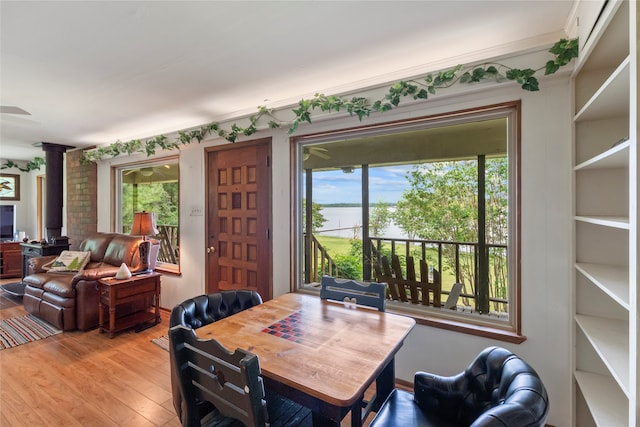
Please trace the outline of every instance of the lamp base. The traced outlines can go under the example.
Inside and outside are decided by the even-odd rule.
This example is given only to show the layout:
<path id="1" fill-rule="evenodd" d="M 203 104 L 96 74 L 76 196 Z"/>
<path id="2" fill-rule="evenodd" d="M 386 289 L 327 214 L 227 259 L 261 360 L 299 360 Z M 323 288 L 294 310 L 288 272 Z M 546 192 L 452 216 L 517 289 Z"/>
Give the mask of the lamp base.
<path id="1" fill-rule="evenodd" d="M 152 271 L 150 267 L 150 263 L 151 241 L 145 240 L 139 244 L 139 248 L 140 258 L 142 267 L 142 271 L 147 272 Z"/>

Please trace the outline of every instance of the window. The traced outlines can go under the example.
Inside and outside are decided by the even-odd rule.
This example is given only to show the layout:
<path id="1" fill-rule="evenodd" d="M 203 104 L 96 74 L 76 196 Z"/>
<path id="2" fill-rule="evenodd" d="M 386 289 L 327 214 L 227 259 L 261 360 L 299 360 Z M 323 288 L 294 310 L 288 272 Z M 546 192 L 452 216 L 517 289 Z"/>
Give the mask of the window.
<path id="1" fill-rule="evenodd" d="M 118 184 L 116 228 L 124 233 L 129 233 L 132 225 L 134 212 L 146 211 L 154 213 L 158 234 L 150 237 L 159 241 L 160 245 L 156 269 L 171 272 L 179 272 L 179 262 L 180 258 L 179 245 L 180 240 L 179 225 L 179 164 L 177 158 L 165 159 L 160 162 L 125 165 L 116 168 L 116 177 Z"/>
<path id="2" fill-rule="evenodd" d="M 519 150 L 518 129 L 519 102 L 514 102 L 472 110 L 314 136 L 304 136 L 292 139 L 297 154 L 296 209 L 297 238 L 294 264 L 299 278 L 298 288 L 313 293 L 322 275 L 389 282 L 388 309 L 410 314 L 422 323 L 502 338 L 508 341 L 521 342 L 519 302 L 518 179 Z M 436 289 L 441 292 L 439 306 Z"/>

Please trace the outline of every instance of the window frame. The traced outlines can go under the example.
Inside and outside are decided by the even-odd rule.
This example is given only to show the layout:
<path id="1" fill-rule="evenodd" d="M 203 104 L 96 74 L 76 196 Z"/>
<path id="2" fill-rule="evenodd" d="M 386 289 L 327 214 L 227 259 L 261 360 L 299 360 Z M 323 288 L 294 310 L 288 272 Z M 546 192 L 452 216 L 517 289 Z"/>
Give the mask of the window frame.
<path id="1" fill-rule="evenodd" d="M 298 136 L 290 138 L 292 162 L 292 253 L 291 257 L 292 269 L 292 290 L 297 292 L 316 293 L 316 291 L 303 286 L 304 230 L 302 229 L 304 209 L 301 202 L 305 197 L 303 160 L 305 147 L 315 144 L 386 134 L 405 132 L 409 130 L 471 122 L 503 117 L 507 119 L 508 193 L 508 233 L 509 321 L 495 321 L 479 315 L 448 313 L 440 309 L 413 307 L 409 304 L 387 300 L 387 310 L 412 317 L 420 324 L 518 344 L 527 339 L 522 333 L 521 316 L 522 311 L 521 298 L 521 221 L 519 212 L 521 207 L 521 181 L 520 177 L 521 161 L 521 101 L 512 101 L 469 109 L 352 128 Z"/>
<path id="2" fill-rule="evenodd" d="M 126 171 L 169 164 L 176 164 L 179 171 L 180 165 L 179 156 L 171 156 L 161 158 L 114 165 L 111 167 L 111 171 L 113 186 L 113 214 L 112 229 L 120 231 L 123 230 L 122 213 L 122 175 Z M 165 273 L 179 275 L 181 274 L 180 265 L 180 259 L 178 259 L 176 264 L 157 261 L 155 270 Z M 178 229 L 180 226 L 181 219 L 180 214 L 180 174 L 178 174 Z M 180 239 L 178 236 L 178 245 L 180 245 Z"/>

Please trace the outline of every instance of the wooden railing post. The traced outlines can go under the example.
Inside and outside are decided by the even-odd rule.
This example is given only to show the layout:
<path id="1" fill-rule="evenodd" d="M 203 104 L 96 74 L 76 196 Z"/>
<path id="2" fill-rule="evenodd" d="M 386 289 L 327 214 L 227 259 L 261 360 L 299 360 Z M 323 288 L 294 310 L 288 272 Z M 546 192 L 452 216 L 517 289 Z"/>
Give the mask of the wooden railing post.
<path id="1" fill-rule="evenodd" d="M 437 281 L 441 285 L 444 260 L 444 250 L 446 245 L 453 245 L 453 264 L 455 283 L 463 283 L 465 292 L 460 295 L 464 301 L 471 299 L 475 301 L 474 307 L 478 310 L 480 294 L 479 290 L 484 286 L 479 283 L 481 275 L 485 277 L 486 311 L 480 311 L 488 314 L 488 303 L 499 303 L 508 306 L 508 300 L 504 298 L 492 297 L 489 293 L 489 266 L 490 258 L 489 254 L 490 248 L 502 248 L 506 250 L 507 246 L 500 244 L 489 244 L 481 245 L 475 242 L 461 242 L 434 240 L 385 238 L 371 237 L 369 241 L 370 250 L 366 252 L 375 264 L 369 268 L 375 272 L 376 281 L 386 281 L 390 276 L 389 289 L 391 299 L 402 300 L 406 282 L 400 269 L 400 262 L 397 252 L 397 245 L 402 243 L 410 254 L 411 244 L 419 244 L 423 260 L 427 259 L 427 245 L 437 247 L 437 268 L 434 267 L 434 283 L 436 272 L 438 277 Z M 462 250 L 465 254 L 468 252 L 470 260 L 473 264 L 473 272 L 472 283 L 466 283 L 467 279 L 461 274 L 461 247 L 469 247 L 470 252 L 466 251 Z M 391 258 L 393 265 L 389 266 L 389 260 L 381 254 L 383 242 L 391 247 Z M 449 295 L 448 291 L 441 291 L 441 295 Z M 480 254 L 484 250 L 486 255 L 482 258 Z M 485 264 L 484 270 L 480 267 L 481 263 Z M 420 281 L 429 279 L 423 279 L 421 270 Z M 409 255 L 406 259 L 409 268 Z M 404 298 L 408 298 L 405 293 Z"/>

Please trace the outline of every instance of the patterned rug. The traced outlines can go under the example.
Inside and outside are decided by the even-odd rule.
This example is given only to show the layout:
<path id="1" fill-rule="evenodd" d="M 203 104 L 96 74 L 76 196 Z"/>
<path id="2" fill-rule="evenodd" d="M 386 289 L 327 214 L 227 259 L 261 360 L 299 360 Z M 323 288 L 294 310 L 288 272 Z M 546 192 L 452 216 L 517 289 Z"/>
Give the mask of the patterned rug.
<path id="1" fill-rule="evenodd" d="M 168 335 L 164 335 L 153 339 L 151 341 L 158 346 L 166 351 L 169 351 L 169 342 Z"/>
<path id="2" fill-rule="evenodd" d="M 13 347 L 52 336 L 63 332 L 46 322 L 30 314 L 24 316 L 0 320 L 0 350 Z"/>

